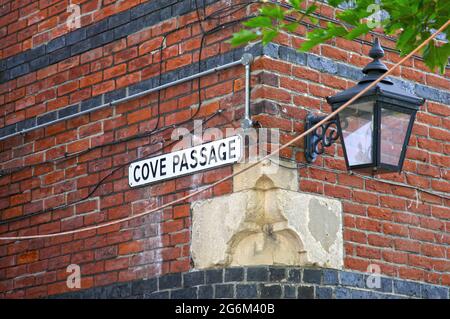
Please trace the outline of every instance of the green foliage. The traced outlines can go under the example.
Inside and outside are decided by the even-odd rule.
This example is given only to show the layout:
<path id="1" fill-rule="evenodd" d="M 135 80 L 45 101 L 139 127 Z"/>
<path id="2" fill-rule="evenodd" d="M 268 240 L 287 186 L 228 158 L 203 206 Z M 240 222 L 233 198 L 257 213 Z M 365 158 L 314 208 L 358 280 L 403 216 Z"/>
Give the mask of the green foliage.
<path id="1" fill-rule="evenodd" d="M 432 69 L 439 68 L 441 73 L 444 73 L 445 69 L 445 66 L 448 62 L 448 58 L 450 55 L 450 44 L 448 43 L 437 48 L 434 43 L 432 43 L 426 47 L 423 53 L 424 60 L 429 62 L 426 64 Z"/>
<path id="2" fill-rule="evenodd" d="M 428 38 L 434 30 L 439 28 L 450 19 L 450 1 L 440 0 L 382 0 L 377 2 L 373 0 L 353 0 L 354 6 L 340 11 L 336 16 L 338 22 L 328 22 L 325 27 L 321 26 L 314 28 L 305 35 L 306 39 L 298 50 L 307 51 L 320 44 L 337 37 L 341 37 L 350 40 L 364 35 L 376 28 L 383 31 L 387 34 L 397 37 L 396 47 L 402 56 L 406 55 Z M 259 40 L 265 45 L 272 41 L 281 32 L 294 33 L 306 18 L 313 24 L 318 24 L 317 14 L 318 8 L 316 1 L 288 0 L 290 8 L 284 8 L 280 5 L 271 3 L 265 3 L 261 5 L 258 15 L 243 23 L 246 28 L 234 34 L 230 42 L 236 46 Z M 431 41 L 422 51 L 423 58 L 427 66 L 433 71 L 437 68 L 443 73 L 447 64 L 450 53 L 450 44 L 438 45 L 436 41 Z M 337 8 L 346 0 L 328 0 L 329 5 Z M 443 32 L 450 41 L 450 27 Z"/>
<path id="3" fill-rule="evenodd" d="M 243 29 L 238 32 L 234 34 L 230 42 L 233 46 L 238 46 L 255 40 L 258 39 L 258 35 L 250 30 Z"/>

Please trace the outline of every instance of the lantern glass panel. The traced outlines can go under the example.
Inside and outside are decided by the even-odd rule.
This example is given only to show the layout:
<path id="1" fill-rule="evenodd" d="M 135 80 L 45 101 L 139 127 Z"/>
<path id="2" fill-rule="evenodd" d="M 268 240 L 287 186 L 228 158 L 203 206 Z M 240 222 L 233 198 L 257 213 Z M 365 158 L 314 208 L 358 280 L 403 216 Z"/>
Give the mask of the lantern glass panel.
<path id="1" fill-rule="evenodd" d="M 396 166 L 399 165 L 399 161 L 401 157 L 410 121 L 411 116 L 412 115 L 385 108 L 381 108 L 380 147 L 380 163 Z"/>
<path id="2" fill-rule="evenodd" d="M 353 104 L 341 111 L 339 117 L 343 140 L 345 147 L 348 164 L 350 166 L 364 165 L 373 163 L 373 134 L 374 112 L 374 102 L 372 101 Z"/>

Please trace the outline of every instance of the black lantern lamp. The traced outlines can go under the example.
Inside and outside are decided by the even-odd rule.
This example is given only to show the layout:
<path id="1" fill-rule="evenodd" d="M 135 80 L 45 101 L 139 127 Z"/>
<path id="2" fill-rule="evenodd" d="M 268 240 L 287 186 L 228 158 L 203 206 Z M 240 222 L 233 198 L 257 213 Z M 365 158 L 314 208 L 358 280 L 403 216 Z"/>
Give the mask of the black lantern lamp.
<path id="1" fill-rule="evenodd" d="M 424 99 L 418 97 L 407 92 L 387 78 L 385 78 L 341 112 L 335 118 L 320 127 L 306 137 L 305 146 L 305 155 L 308 162 L 313 162 L 317 155 L 324 152 L 324 148 L 329 146 L 340 137 L 341 138 L 346 165 L 349 170 L 368 169 L 384 172 L 401 171 L 409 139 L 417 110 L 424 103 Z M 327 101 L 334 111 L 353 97 L 388 70 L 379 59 L 385 56 L 377 38 L 368 54 L 373 60 L 362 71 L 366 76 L 355 86 L 328 98 Z M 324 118 L 309 114 L 306 121 L 306 130 Z"/>

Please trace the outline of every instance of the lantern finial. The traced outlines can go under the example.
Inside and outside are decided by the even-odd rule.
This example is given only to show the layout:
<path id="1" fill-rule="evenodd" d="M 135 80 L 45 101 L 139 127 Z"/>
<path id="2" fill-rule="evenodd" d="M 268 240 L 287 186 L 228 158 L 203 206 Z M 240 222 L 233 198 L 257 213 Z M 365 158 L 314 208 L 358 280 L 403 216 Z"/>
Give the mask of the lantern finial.
<path id="1" fill-rule="evenodd" d="M 375 38 L 373 45 L 368 55 L 374 60 L 368 64 L 362 71 L 366 75 L 361 81 L 361 83 L 373 81 L 388 70 L 386 66 L 380 60 L 384 55 L 384 51 L 381 46 L 378 38 Z M 384 82 L 390 82 L 387 78 Z"/>
<path id="2" fill-rule="evenodd" d="M 374 43 L 369 53 L 369 57 L 373 58 L 375 60 L 379 59 L 383 57 L 384 57 L 384 51 L 380 45 L 378 37 L 377 39 L 376 37 Z"/>

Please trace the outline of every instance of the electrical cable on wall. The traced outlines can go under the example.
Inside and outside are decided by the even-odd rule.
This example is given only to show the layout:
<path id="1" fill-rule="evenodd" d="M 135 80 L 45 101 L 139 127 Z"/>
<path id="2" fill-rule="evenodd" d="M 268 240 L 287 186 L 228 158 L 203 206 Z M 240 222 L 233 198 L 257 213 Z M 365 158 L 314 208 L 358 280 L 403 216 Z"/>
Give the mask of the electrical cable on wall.
<path id="1" fill-rule="evenodd" d="M 87 195 L 76 201 L 29 214 L 7 219 L 0 221 L 0 225 L 22 220 L 42 214 L 72 206 L 87 200 L 92 197 L 102 184 L 110 177 L 119 170 L 131 163 L 131 161 L 127 161 L 112 170 L 97 183 Z M 100 145 L 97 147 L 103 147 L 113 145 L 143 137 L 147 137 L 173 127 L 175 126 L 167 126 L 158 130 L 160 114 L 161 90 L 158 90 L 157 108 L 158 112 L 158 119 L 156 124 L 152 130 L 147 132 L 124 139 Z M 227 27 L 241 22 L 252 17 L 247 17 L 245 18 L 229 22 L 222 25 L 218 25 L 210 30 L 202 33 L 201 41 L 199 50 L 198 67 L 198 72 L 201 72 L 201 60 L 205 37 L 221 30 L 224 26 Z M 158 85 L 161 84 L 163 46 L 168 35 L 178 31 L 187 26 L 183 26 L 166 33 L 163 38 L 160 45 L 160 53 Z M 202 104 L 200 78 L 198 78 L 197 94 L 198 96 L 198 105 L 194 114 L 188 119 L 176 124 L 179 126 L 189 122 L 197 116 L 201 108 Z M 141 159 L 157 153 L 179 141 L 174 141 L 174 142 L 164 146 L 162 148 L 144 156 L 135 159 Z M 205 120 L 205 124 L 217 115 L 223 113 L 221 109 Z M 71 157 L 79 156 L 94 149 L 93 148 L 71 155 Z M 200 19 L 192 23 L 192 25 L 199 23 L 202 24 Z M 190 134 L 196 129 L 194 128 L 188 133 Z M 68 160 L 68 157 L 64 157 L 63 160 Z M 49 162 L 54 164 L 55 160 Z M 42 163 L 37 164 L 38 165 L 42 165 Z M 202 26 L 201 30 L 204 30 Z M 9 194 L 10 196 L 14 194 Z"/>
<path id="2" fill-rule="evenodd" d="M 100 181 L 88 195 L 87 197 L 83 198 L 76 202 L 66 205 L 72 205 L 82 201 L 86 200 L 94 194 L 94 193 L 99 187 L 107 178 L 115 173 L 116 170 L 114 170 Z M 215 12 L 210 15 L 214 17 L 214 19 L 219 19 L 223 17 L 220 14 L 222 10 L 223 14 L 224 15 L 229 12 L 232 8 L 226 7 L 222 9 Z M 220 25 L 207 32 L 210 34 L 219 30 L 224 26 Z M 201 103 L 201 97 L 199 93 L 199 107 L 197 108 L 196 115 L 200 109 Z M 232 25 L 242 21 L 232 21 L 227 24 Z M 248 2 L 244 5 L 246 6 L 258 2 Z M 181 28 L 176 28 L 178 29 L 172 30 L 169 34 L 177 31 Z M 202 37 L 202 44 L 200 48 L 202 50 L 203 44 L 204 34 Z M 148 131 L 142 135 L 145 136 L 149 136 Z M 61 206 L 54 209 L 61 209 L 66 206 Z M 242 6 L 243 4 L 236 4 L 236 6 Z M 164 130 L 171 127 L 166 127 L 161 130 Z M 135 138 L 133 135 L 130 140 Z M 197 21 L 191 24 L 199 23 Z M 119 143 L 123 141 L 115 141 Z M 239 9 L 235 9 L 234 13 L 236 11 Z M 162 40 L 161 45 L 164 44 Z M 23 217 L 26 218 L 25 216 L 30 216 L 26 215 Z M 240 20 L 245 20 L 244 18 Z M 190 120 L 189 118 L 186 122 Z M 179 123 L 180 125 L 184 123 Z M 197 88 L 200 89 L 200 86 Z M 160 64 L 162 60 L 161 58 Z M 161 63 L 160 68 L 161 70 Z M 200 68 L 200 63 L 199 66 Z M 35 212 L 38 213 L 40 212 Z"/>
<path id="3" fill-rule="evenodd" d="M 202 193 L 207 190 L 212 188 L 224 182 L 253 168 L 262 162 L 267 160 L 274 155 L 278 154 L 282 150 L 297 142 L 306 135 L 309 134 L 328 121 L 350 105 L 389 75 L 398 67 L 417 52 L 423 48 L 427 43 L 433 39 L 449 25 L 450 25 L 450 20 L 449 20 L 443 25 L 427 39 L 421 44 L 398 62 L 390 69 L 368 85 L 349 100 L 340 106 L 317 123 L 290 141 L 282 145 L 274 151 L 237 172 L 229 175 L 211 184 L 207 185 L 196 191 L 160 206 L 141 213 L 116 220 L 93 226 L 76 229 L 68 231 L 49 234 L 34 235 L 28 236 L 20 236 L 0 237 L 0 240 L 18 240 L 44 238 L 67 235 L 101 228 L 121 223 L 144 216 L 187 200 Z"/>
<path id="4" fill-rule="evenodd" d="M 46 213 L 66 208 L 77 204 L 87 200 L 91 197 L 99 187 L 103 184 L 106 179 L 114 174 L 118 170 L 123 168 L 131 163 L 133 161 L 126 161 L 126 162 L 113 169 L 113 170 L 102 178 L 86 196 L 81 199 L 77 200 L 73 202 L 54 207 L 49 208 L 44 210 L 32 213 L 11 218 L 0 221 L 0 225 L 14 222 L 22 220 Z M 142 156 L 137 157 L 135 160 L 143 159 L 156 154 L 162 151 L 180 141 L 178 140 L 174 140 L 158 149 Z M 204 120 L 202 124 L 208 123 L 211 120 L 222 113 L 222 110 L 219 110 L 214 113 Z M 202 125 L 193 127 L 188 133 L 181 136 L 181 140 L 191 134 Z M 161 143 L 160 142 L 153 144 L 153 145 Z"/>
<path id="5" fill-rule="evenodd" d="M 88 148 L 79 152 L 69 153 L 71 154 L 66 153 L 61 157 L 45 161 L 30 165 L 4 169 L 0 169 L 0 177 L 19 172 L 24 169 L 27 169 L 41 165 L 50 164 L 58 164 L 71 159 L 75 157 L 83 155 L 97 149 L 131 141 L 137 139 L 151 136 L 155 133 L 159 133 L 174 126 L 166 126 L 157 131 L 157 126 L 159 125 L 160 109 L 160 94 L 158 94 L 157 103 L 157 112 L 158 116 L 157 125 L 152 130 L 121 139 Z M 199 50 L 203 51 L 204 38 L 208 35 L 212 34 L 221 30 L 222 28 L 234 25 L 242 22 L 253 17 L 252 15 L 238 20 L 232 21 L 225 24 L 219 25 L 210 30 L 205 32 L 202 36 L 201 44 Z M 234 5 L 231 6 L 218 10 L 210 15 L 203 18 L 203 20 L 214 19 L 222 19 Z M 194 21 L 190 23 L 170 31 L 165 34 L 160 44 L 160 52 L 162 52 L 165 40 L 169 35 L 186 28 L 198 24 L 200 21 Z M 198 107 L 190 119 L 178 123 L 175 125 L 182 125 L 188 122 L 198 114 L 201 103 L 201 97 L 199 87 L 197 93 L 199 98 Z M 160 59 L 159 66 L 158 83 L 161 84 L 162 59 Z M 244 4 L 247 6 L 258 2 L 256 1 L 252 1 Z M 198 70 L 201 71 L 201 62 L 199 59 L 198 64 Z M 242 5 L 237 4 L 240 10 Z M 221 17 L 218 13 L 223 15 Z M 199 56 L 202 55 L 200 51 Z"/>
<path id="6" fill-rule="evenodd" d="M 428 190 L 407 184 L 399 182 L 377 178 L 377 177 L 363 175 L 359 173 L 352 171 L 348 171 L 347 176 L 356 176 L 362 179 L 370 181 L 376 181 L 382 183 L 400 187 L 404 187 L 410 189 L 421 192 L 444 199 L 450 200 L 450 195 L 442 192 Z M 310 167 L 336 174 L 343 174 L 343 172 L 339 170 L 327 168 L 325 167 L 308 163 L 299 163 L 296 161 L 288 158 L 282 157 L 283 160 L 292 162 L 297 163 L 297 167 L 290 167 L 281 163 L 277 162 L 277 164 L 286 168 L 291 169 L 301 169 Z M 405 173 L 406 178 L 411 175 Z"/>
<path id="7" fill-rule="evenodd" d="M 21 171 L 21 170 L 46 164 L 53 164 L 68 160 L 74 157 L 82 155 L 99 148 L 115 145 L 133 140 L 150 136 L 155 133 L 160 119 L 160 104 L 160 92 L 158 92 L 157 113 L 158 115 L 157 122 L 153 130 L 132 136 L 123 139 L 110 142 L 90 148 L 88 148 L 82 151 L 68 154 L 66 153 L 61 157 L 26 166 L 15 167 L 6 169 L 0 169 L 0 177 L 12 174 Z M 231 15 L 253 4 L 267 4 L 267 2 L 261 1 L 246 1 L 228 6 L 220 9 L 206 16 L 206 11 L 205 1 L 202 0 L 203 18 L 200 20 L 200 13 L 197 0 L 193 1 L 195 2 L 198 20 L 172 30 L 165 34 L 161 42 L 160 53 L 167 36 L 184 28 L 192 26 L 199 23 L 202 30 L 204 30 L 203 26 L 201 22 L 209 20 L 218 20 Z M 340 21 L 328 17 L 317 12 L 316 12 L 311 15 L 319 19 L 336 23 Z M 395 41 L 395 39 L 382 33 L 371 31 L 370 33 L 380 37 L 383 37 L 391 41 Z M 323 28 L 319 25 L 316 25 L 301 21 L 301 24 L 309 28 Z M 254 16 L 249 16 L 242 19 L 229 22 L 230 26 L 231 25 L 244 21 L 253 17 Z M 371 43 L 363 39 L 356 38 L 354 41 L 367 45 L 371 45 Z M 162 58 L 161 60 L 159 69 L 158 82 L 161 83 Z M 387 47 L 383 47 L 383 49 L 390 52 L 399 53 L 398 50 Z M 287 8 L 289 5 L 285 3 L 281 3 L 277 1 L 271 1 L 269 2 L 279 4 Z M 416 55 L 413 57 L 423 61 L 422 57 Z M 292 22 L 296 19 L 288 17 L 288 21 Z M 165 127 L 161 130 L 165 130 L 171 127 Z M 218 26 L 217 31 L 223 26 Z M 181 125 L 185 123 L 180 123 L 177 125 Z"/>

